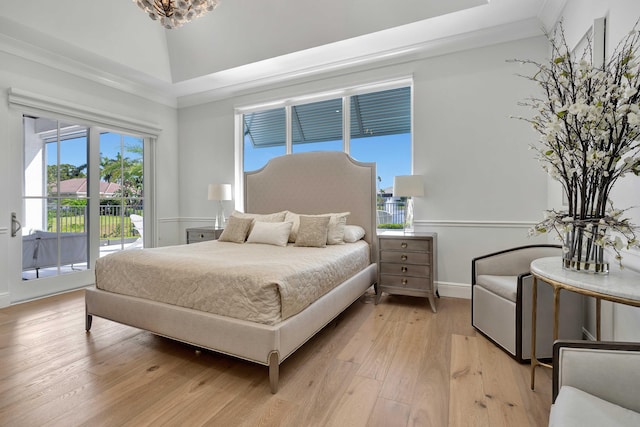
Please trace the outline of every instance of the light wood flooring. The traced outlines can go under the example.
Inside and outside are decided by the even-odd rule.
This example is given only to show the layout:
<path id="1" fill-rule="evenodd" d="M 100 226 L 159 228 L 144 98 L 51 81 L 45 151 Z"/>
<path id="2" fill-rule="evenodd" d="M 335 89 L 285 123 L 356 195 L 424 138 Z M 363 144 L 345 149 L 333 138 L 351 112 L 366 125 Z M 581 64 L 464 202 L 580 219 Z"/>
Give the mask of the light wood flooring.
<path id="1" fill-rule="evenodd" d="M 84 332 L 84 291 L 77 291 L 0 309 L 0 426 L 144 426 L 149 425 L 202 426 L 547 426 L 551 395 L 550 369 L 537 369 L 536 391 L 529 389 L 529 365 L 520 365 L 473 330 L 470 324 L 470 300 L 439 298 L 437 314 L 432 313 L 426 299 L 385 295 L 377 307 L 370 291 L 281 365 L 279 391 L 276 395 L 270 394 L 266 367 L 194 348 L 133 328 L 95 317 L 90 334 Z"/>

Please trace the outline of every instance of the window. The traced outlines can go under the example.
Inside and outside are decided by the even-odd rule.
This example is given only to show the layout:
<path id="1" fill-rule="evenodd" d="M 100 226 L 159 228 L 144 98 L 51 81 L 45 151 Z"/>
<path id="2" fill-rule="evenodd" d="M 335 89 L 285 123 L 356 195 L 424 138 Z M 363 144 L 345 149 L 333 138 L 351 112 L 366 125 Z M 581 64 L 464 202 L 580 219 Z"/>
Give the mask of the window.
<path id="1" fill-rule="evenodd" d="M 399 224 L 403 223 L 402 201 L 393 199 L 392 194 L 393 178 L 397 175 L 408 175 L 412 173 L 412 140 L 411 127 L 412 107 L 410 82 L 404 81 L 384 90 L 345 90 L 346 95 L 338 98 L 334 97 L 306 104 L 301 100 L 294 100 L 279 108 L 240 113 L 243 129 L 242 172 L 261 168 L 272 158 L 285 154 L 312 151 L 346 151 L 356 160 L 376 163 L 378 179 L 378 208 L 386 214 L 378 216 L 386 219 L 391 223 Z"/>
<path id="2" fill-rule="evenodd" d="M 279 109 L 268 110 L 245 114 L 243 117 L 244 131 L 244 161 L 243 170 L 247 171 L 254 170 L 261 168 L 272 158 L 286 154 L 286 115 L 285 108 L 277 108 Z"/>
<path id="3" fill-rule="evenodd" d="M 342 151 L 343 147 L 343 121 L 342 117 L 343 105 L 343 100 L 340 98 L 325 101 L 300 105 L 296 105 L 291 108 L 292 114 L 292 152 L 325 151 Z"/>

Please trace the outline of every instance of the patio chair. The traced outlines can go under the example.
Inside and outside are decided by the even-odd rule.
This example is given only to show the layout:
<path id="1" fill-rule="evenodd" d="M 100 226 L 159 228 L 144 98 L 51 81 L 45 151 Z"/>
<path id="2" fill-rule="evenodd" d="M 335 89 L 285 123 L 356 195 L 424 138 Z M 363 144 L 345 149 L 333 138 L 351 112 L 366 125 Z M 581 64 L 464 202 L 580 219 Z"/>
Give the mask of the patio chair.
<path id="1" fill-rule="evenodd" d="M 135 230 L 137 231 L 140 236 L 140 239 L 143 239 L 143 217 L 139 215 L 135 214 L 130 214 L 130 218 Z"/>
<path id="2" fill-rule="evenodd" d="M 377 225 L 384 224 L 388 224 L 392 222 L 392 216 L 390 213 L 383 210 L 377 210 Z"/>

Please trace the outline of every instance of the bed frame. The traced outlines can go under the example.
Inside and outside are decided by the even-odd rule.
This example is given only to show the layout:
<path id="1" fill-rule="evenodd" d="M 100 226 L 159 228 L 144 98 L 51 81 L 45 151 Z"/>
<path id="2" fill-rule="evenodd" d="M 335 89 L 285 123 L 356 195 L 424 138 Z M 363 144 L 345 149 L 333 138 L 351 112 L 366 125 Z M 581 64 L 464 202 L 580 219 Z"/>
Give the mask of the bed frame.
<path id="1" fill-rule="evenodd" d="M 361 163 L 340 152 L 315 152 L 286 155 L 273 159 L 262 169 L 245 174 L 245 211 L 253 213 L 270 213 L 285 210 L 303 214 L 312 214 L 351 211 L 347 223 L 361 225 L 366 231 L 365 239 L 371 246 L 371 264 L 323 296 L 300 313 L 272 326 L 222 316 L 149 300 L 108 292 L 93 287 L 86 289 L 86 331 L 90 332 L 93 315 L 149 331 L 155 334 L 196 346 L 268 366 L 271 392 L 276 393 L 278 389 L 279 366 L 282 362 L 355 301 L 376 282 L 376 176 L 375 163 Z"/>

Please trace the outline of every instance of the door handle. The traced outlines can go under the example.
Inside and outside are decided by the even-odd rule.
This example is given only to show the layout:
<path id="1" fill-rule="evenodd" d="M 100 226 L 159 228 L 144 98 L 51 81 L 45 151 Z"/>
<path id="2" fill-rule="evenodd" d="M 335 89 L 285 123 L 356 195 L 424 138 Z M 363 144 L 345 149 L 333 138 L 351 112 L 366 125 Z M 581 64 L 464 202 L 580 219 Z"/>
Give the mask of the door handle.
<path id="1" fill-rule="evenodd" d="M 15 212 L 11 212 L 11 237 L 16 237 L 18 232 L 20 231 L 22 227 L 20 222 L 19 222 L 17 218 L 17 214 Z"/>

